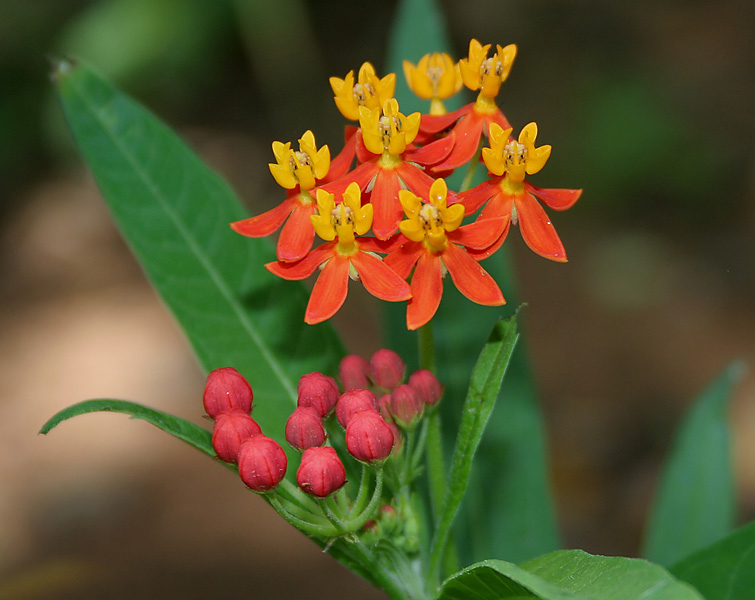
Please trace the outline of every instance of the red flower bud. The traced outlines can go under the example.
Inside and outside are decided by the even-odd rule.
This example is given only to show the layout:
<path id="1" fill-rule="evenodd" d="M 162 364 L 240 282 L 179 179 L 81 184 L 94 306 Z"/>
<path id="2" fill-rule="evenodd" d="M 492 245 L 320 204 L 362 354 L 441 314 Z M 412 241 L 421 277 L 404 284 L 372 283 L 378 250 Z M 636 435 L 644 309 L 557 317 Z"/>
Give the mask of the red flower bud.
<path id="1" fill-rule="evenodd" d="M 388 422 L 388 426 L 389 426 L 394 436 L 394 444 L 392 452 L 392 456 L 397 456 L 400 454 L 403 447 L 403 437 L 399 429 L 396 424 L 392 422 Z"/>
<path id="2" fill-rule="evenodd" d="M 348 355 L 342 359 L 339 365 L 339 376 L 344 391 L 358 388 L 365 389 L 370 387 L 368 376 L 370 368 L 368 362 L 363 358 L 357 355 Z"/>
<path id="3" fill-rule="evenodd" d="M 381 415 L 388 423 L 393 422 L 393 416 L 391 413 L 390 406 L 392 397 L 390 393 L 386 393 L 381 396 L 378 400 L 379 411 Z"/>
<path id="4" fill-rule="evenodd" d="M 203 399 L 205 410 L 211 418 L 216 419 L 220 413 L 234 409 L 239 409 L 249 414 L 252 408 L 253 393 L 251 387 L 244 377 L 235 369 L 231 367 L 224 367 L 212 371 L 208 374 Z"/>
<path id="5" fill-rule="evenodd" d="M 413 372 L 409 379 L 409 385 L 413 387 L 425 404 L 434 405 L 438 403 L 441 398 L 443 392 L 443 388 L 435 376 L 428 370 L 424 369 Z"/>
<path id="6" fill-rule="evenodd" d="M 312 407 L 297 407 L 287 421 L 285 432 L 285 437 L 289 444 L 298 450 L 302 451 L 310 447 L 314 447 L 321 446 L 327 437 L 323 426 L 321 415 L 318 410 Z"/>
<path id="7" fill-rule="evenodd" d="M 411 386 L 407 384 L 402 384 L 394 389 L 391 395 L 390 411 L 399 425 L 405 426 L 411 426 L 415 424 L 421 416 L 424 408 L 424 404 L 419 396 Z"/>
<path id="8" fill-rule="evenodd" d="M 287 460 L 285 452 L 279 444 L 272 439 L 260 433 L 248 439 L 242 444 L 238 456 L 238 462 L 239 474 L 244 483 L 252 490 L 258 492 L 266 492 L 275 487 L 281 482 L 285 475 L 287 467 Z"/>
<path id="9" fill-rule="evenodd" d="M 219 458 L 226 462 L 236 463 L 239 450 L 243 442 L 253 436 L 261 433 L 260 427 L 249 414 L 240 409 L 235 409 L 218 414 L 215 424 L 212 439 L 212 445 Z"/>
<path id="10" fill-rule="evenodd" d="M 338 387 L 334 379 L 316 371 L 302 376 L 299 381 L 298 386 L 298 407 L 313 407 L 317 410 L 324 419 L 333 409 L 338 401 L 339 393 Z"/>
<path id="11" fill-rule="evenodd" d="M 336 408 L 336 413 L 337 419 L 342 427 L 346 428 L 353 415 L 364 410 L 378 410 L 378 404 L 375 396 L 371 391 L 364 389 L 353 389 L 342 394 L 338 401 Z"/>
<path id="12" fill-rule="evenodd" d="M 389 425 L 376 410 L 364 410 L 354 415 L 346 428 L 346 443 L 349 453 L 359 461 L 370 463 L 383 461 L 390 456 L 394 443 L 394 434 Z"/>
<path id="13" fill-rule="evenodd" d="M 346 482 L 346 474 L 344 466 L 333 447 L 326 446 L 321 447 L 312 447 L 305 450 L 302 456 L 300 466 L 297 472 L 297 482 L 302 490 L 306 493 L 318 497 L 323 498 L 339 490 Z"/>
<path id="14" fill-rule="evenodd" d="M 381 349 L 374 353 L 370 360 L 370 368 L 371 378 L 375 384 L 382 388 L 391 391 L 402 382 L 405 370 L 405 366 L 398 354 L 391 350 L 387 349 Z"/>

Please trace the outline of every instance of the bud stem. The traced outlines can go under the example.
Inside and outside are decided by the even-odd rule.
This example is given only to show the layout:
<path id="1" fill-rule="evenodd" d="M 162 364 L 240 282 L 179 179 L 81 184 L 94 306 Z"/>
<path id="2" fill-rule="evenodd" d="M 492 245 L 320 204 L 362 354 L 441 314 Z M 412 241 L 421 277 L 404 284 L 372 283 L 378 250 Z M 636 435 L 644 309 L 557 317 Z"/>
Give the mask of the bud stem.
<path id="1" fill-rule="evenodd" d="M 274 492 L 267 496 L 270 503 L 277 512 L 287 521 L 301 530 L 310 535 L 326 538 L 332 538 L 341 534 L 332 524 L 321 521 L 322 518 L 315 515 L 307 515 L 313 520 L 305 520 L 298 517 L 291 512 L 294 507 L 293 505 L 285 506 L 282 498 Z M 312 521 L 317 518 L 322 524 Z"/>
<path id="2" fill-rule="evenodd" d="M 381 465 L 377 469 L 375 488 L 370 501 L 366 508 L 360 512 L 357 516 L 347 521 L 347 526 L 349 531 L 354 531 L 362 527 L 376 511 L 381 500 L 383 484 L 383 469 Z"/>

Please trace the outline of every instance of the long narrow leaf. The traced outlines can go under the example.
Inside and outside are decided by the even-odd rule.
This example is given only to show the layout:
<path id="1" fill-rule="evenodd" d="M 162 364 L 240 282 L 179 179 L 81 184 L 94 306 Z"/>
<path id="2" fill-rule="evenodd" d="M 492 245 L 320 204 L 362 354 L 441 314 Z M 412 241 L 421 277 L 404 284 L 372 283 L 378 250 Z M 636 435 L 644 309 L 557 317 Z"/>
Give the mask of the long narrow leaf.
<path id="1" fill-rule="evenodd" d="M 76 416 L 96 412 L 113 412 L 126 414 L 135 419 L 143 420 L 185 442 L 209 456 L 215 458 L 216 454 L 212 446 L 212 434 L 207 430 L 189 421 L 133 402 L 113 399 L 95 399 L 78 403 L 59 412 L 52 417 L 42 426 L 40 433 L 45 435 L 62 422 Z"/>
<path id="2" fill-rule="evenodd" d="M 518 336 L 516 328 L 516 316 L 500 321 L 495 325 L 487 343 L 483 348 L 472 375 L 462 415 L 448 481 L 448 491 L 441 509 L 431 549 L 431 575 L 436 573 L 451 526 L 460 506 L 468 484 L 473 460 L 497 397 Z"/>
<path id="3" fill-rule="evenodd" d="M 741 365 L 732 365 L 700 395 L 682 424 L 677 435 L 662 478 L 649 522 L 644 553 L 647 558 L 665 565 L 672 564 L 688 554 L 720 539 L 732 531 L 734 520 L 735 496 L 729 424 L 727 414 L 733 386 L 741 375 Z"/>
<path id="4" fill-rule="evenodd" d="M 285 421 L 295 401 L 296 380 L 306 371 L 333 371 L 342 347 L 331 328 L 325 324 L 313 327 L 303 325 L 305 294 L 302 286 L 275 279 L 262 265 L 275 257 L 267 240 L 251 240 L 231 232 L 229 223 L 247 216 L 229 186 L 209 168 L 165 125 L 86 66 L 61 61 L 57 66 L 55 78 L 66 119 L 120 229 L 156 289 L 183 328 L 202 366 L 207 370 L 232 365 L 249 378 L 257 401 L 255 416 L 267 435 L 281 440 Z"/>
<path id="5" fill-rule="evenodd" d="M 581 551 L 571 550 L 555 552 L 519 565 L 497 560 L 489 560 L 478 563 L 450 577 L 443 585 L 436 600 L 522 600 L 528 598 L 543 600 L 656 600 L 703 600 L 702 596 L 690 586 L 677 580 L 661 567 L 643 560 L 618 557 L 593 556 Z"/>

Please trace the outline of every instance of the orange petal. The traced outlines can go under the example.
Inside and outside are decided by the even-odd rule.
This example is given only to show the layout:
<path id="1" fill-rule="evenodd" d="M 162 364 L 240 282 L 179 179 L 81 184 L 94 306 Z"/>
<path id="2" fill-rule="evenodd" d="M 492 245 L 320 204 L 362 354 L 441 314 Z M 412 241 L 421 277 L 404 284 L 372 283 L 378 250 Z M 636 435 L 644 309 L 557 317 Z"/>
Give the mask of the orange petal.
<path id="1" fill-rule="evenodd" d="M 386 240 L 382 240 L 372 237 L 361 237 L 358 239 L 358 243 L 360 250 L 382 254 L 388 254 L 398 249 L 400 246 L 408 241 L 406 237 L 399 233 Z"/>
<path id="2" fill-rule="evenodd" d="M 484 123 L 484 117 L 474 111 L 470 111 L 464 118 L 460 120 L 449 135 L 454 135 L 454 146 L 450 154 L 440 163 L 433 166 L 432 171 L 441 171 L 450 169 L 454 169 L 470 161 L 475 154 L 477 150 L 482 133 Z"/>
<path id="3" fill-rule="evenodd" d="M 383 261 L 402 278 L 407 279 L 422 253 L 425 252 L 424 245 L 420 242 L 412 242 L 408 241 L 398 249 L 388 255 Z"/>
<path id="4" fill-rule="evenodd" d="M 381 240 L 386 240 L 397 231 L 399 223 L 403 216 L 403 210 L 398 199 L 398 192 L 401 187 L 398 174 L 395 169 L 379 169 L 370 198 L 370 202 L 374 208 L 373 224 L 372 226 L 374 234 Z"/>
<path id="5" fill-rule="evenodd" d="M 506 303 L 503 295 L 493 278 L 466 252 L 454 244 L 448 244 L 442 255 L 442 259 L 457 289 L 466 297 L 476 303 L 489 306 L 499 306 Z"/>
<path id="6" fill-rule="evenodd" d="M 365 288 L 375 297 L 388 301 L 399 301 L 408 300 L 411 296 L 411 291 L 409 286 L 406 282 L 381 260 L 370 254 L 363 252 L 358 252 L 351 257 L 351 261 L 356 269 Z"/>
<path id="7" fill-rule="evenodd" d="M 305 315 L 305 322 L 309 324 L 315 324 L 331 318 L 340 308 L 343 304 L 347 295 L 349 274 L 349 259 L 336 254 L 325 266 L 316 281 L 312 291 Z"/>
<path id="8" fill-rule="evenodd" d="M 429 252 L 422 252 L 413 275 L 411 285 L 412 297 L 407 304 L 407 326 L 408 330 L 414 330 L 426 324 L 433 317 L 437 310 L 442 296 L 443 288 L 440 257 L 436 254 Z"/>
<path id="9" fill-rule="evenodd" d="M 525 189 L 530 193 L 539 199 L 552 209 L 561 211 L 569 208 L 574 205 L 581 195 L 582 189 L 551 189 L 539 188 L 525 181 Z"/>
<path id="10" fill-rule="evenodd" d="M 487 135 L 487 128 L 491 122 L 496 123 L 504 130 L 508 129 L 512 127 L 507 119 L 503 113 L 499 109 L 494 113 L 487 115 L 485 120 L 486 122 L 486 128 L 485 130 Z"/>
<path id="11" fill-rule="evenodd" d="M 502 234 L 508 227 L 510 218 L 505 216 L 494 218 L 479 218 L 474 222 L 460 228 L 447 234 L 452 241 L 466 247 L 476 249 L 484 249 L 490 247 Z"/>
<path id="12" fill-rule="evenodd" d="M 435 180 L 424 171 L 418 167 L 410 163 L 404 162 L 395 169 L 401 180 L 409 191 L 422 198 L 428 198 L 430 188 Z"/>
<path id="13" fill-rule="evenodd" d="M 288 262 L 278 261 L 265 264 L 265 268 L 272 273 L 286 280 L 299 280 L 304 279 L 312 274 L 317 268 L 322 263 L 335 253 L 336 242 L 321 244 L 300 261 L 294 262 Z"/>
<path id="14" fill-rule="evenodd" d="M 474 103 L 470 103 L 453 112 L 442 115 L 421 115 L 420 131 L 424 133 L 438 133 L 452 126 L 460 118 L 472 110 Z"/>
<path id="15" fill-rule="evenodd" d="M 541 256 L 559 262 L 567 262 L 565 250 L 559 238 L 551 221 L 543 209 L 534 197 L 526 192 L 515 197 L 515 204 L 518 216 L 518 223 L 524 240 L 531 249 Z"/>
<path id="16" fill-rule="evenodd" d="M 294 195 L 289 197 L 276 207 L 257 216 L 231 223 L 230 226 L 235 232 L 250 237 L 263 237 L 271 234 L 279 228 L 298 204 L 297 197 Z"/>
<path id="17" fill-rule="evenodd" d="M 310 217 L 314 214 L 315 202 L 309 202 L 304 204 L 298 203 L 283 228 L 277 243 L 276 253 L 279 260 L 289 262 L 297 261 L 303 258 L 311 249 L 314 241 L 315 233 Z"/>
<path id="18" fill-rule="evenodd" d="M 406 161 L 410 161 L 422 165 L 431 165 L 439 162 L 447 157 L 453 148 L 454 140 L 452 136 L 446 136 L 431 142 L 418 149 L 413 148 L 405 152 L 403 156 Z"/>
<path id="19" fill-rule="evenodd" d="M 468 253 L 474 260 L 479 261 L 486 259 L 498 250 L 504 242 L 510 229 L 511 220 L 507 218 L 505 227 L 498 239 L 496 239 L 492 245 L 486 248 L 480 249 L 468 249 Z"/>
<path id="20" fill-rule="evenodd" d="M 336 157 L 331 160 L 328 173 L 321 182 L 325 183 L 336 180 L 346 174 L 350 169 L 355 157 L 356 135 L 355 135 L 357 128 L 350 126 L 345 126 L 345 144 L 342 150 Z"/>
<path id="21" fill-rule="evenodd" d="M 481 206 L 495 195 L 499 189 L 499 184 L 502 178 L 498 177 L 487 180 L 468 190 L 459 193 L 460 202 L 465 206 L 465 216 L 471 215 L 478 210 Z"/>
<path id="22" fill-rule="evenodd" d="M 342 177 L 311 190 L 310 193 L 315 197 L 317 189 L 322 189 L 335 195 L 335 202 L 339 204 L 346 189 L 352 182 L 356 182 L 363 192 L 370 181 L 374 176 L 378 169 L 376 160 L 358 165 L 355 169 L 347 173 Z"/>

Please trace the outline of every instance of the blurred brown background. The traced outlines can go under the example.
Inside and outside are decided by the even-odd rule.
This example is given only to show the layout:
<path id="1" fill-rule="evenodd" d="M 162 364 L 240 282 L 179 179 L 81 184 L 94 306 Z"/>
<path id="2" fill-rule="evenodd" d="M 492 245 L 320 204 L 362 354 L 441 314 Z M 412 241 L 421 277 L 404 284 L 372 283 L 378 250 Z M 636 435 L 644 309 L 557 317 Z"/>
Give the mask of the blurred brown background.
<path id="1" fill-rule="evenodd" d="M 227 178 L 254 213 L 276 204 L 282 195 L 267 171 L 271 141 L 296 139 L 308 128 L 337 151 L 343 122 L 332 101 L 327 79 L 372 60 L 383 74 L 386 41 L 396 2 L 369 3 L 307 0 L 201 2 L 197 0 L 5 0 L 0 10 L 0 397 L 0 594 L 8 599 L 206 597 L 382 598 L 284 523 L 225 470 L 148 425 L 117 415 L 91 415 L 68 422 L 44 439 L 35 433 L 55 411 L 84 398 L 129 398 L 200 421 L 202 377 L 180 333 L 130 257 L 66 131 L 47 79 L 46 55 L 70 54 L 88 60 L 162 117 Z M 502 94 L 502 107 L 517 129 L 533 119 L 540 125 L 540 142 L 555 146 L 550 163 L 534 183 L 548 187 L 584 187 L 584 196 L 571 212 L 552 215 L 571 259 L 567 265 L 551 264 L 528 251 L 515 231 L 513 239 L 532 357 L 547 421 L 553 480 L 564 545 L 604 554 L 636 554 L 658 470 L 673 430 L 690 399 L 733 359 L 744 359 L 751 368 L 738 388 L 732 411 L 742 521 L 755 517 L 755 156 L 755 49 L 753 9 L 740 1 L 475 1 L 444 3 L 456 52 L 463 56 L 471 36 L 485 43 L 518 43 L 520 55 Z M 353 327 L 348 310 L 337 320 L 352 350 L 368 353 L 379 347 L 375 331 Z"/>

